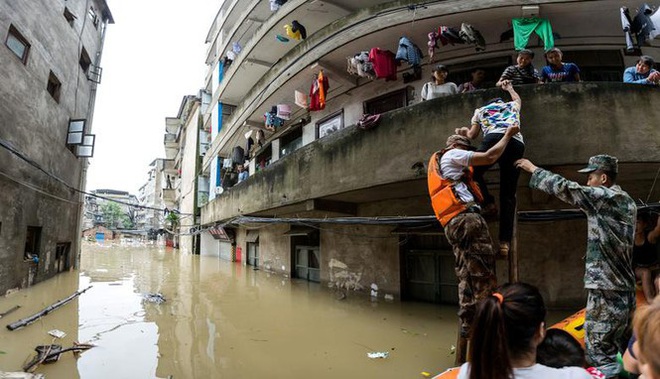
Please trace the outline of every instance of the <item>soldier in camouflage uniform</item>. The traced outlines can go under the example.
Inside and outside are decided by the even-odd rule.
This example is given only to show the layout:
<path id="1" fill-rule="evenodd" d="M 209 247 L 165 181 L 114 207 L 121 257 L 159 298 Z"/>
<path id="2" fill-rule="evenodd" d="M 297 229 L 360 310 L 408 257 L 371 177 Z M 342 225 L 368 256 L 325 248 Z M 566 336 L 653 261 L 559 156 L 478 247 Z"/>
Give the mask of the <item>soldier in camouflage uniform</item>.
<path id="1" fill-rule="evenodd" d="M 621 369 L 616 357 L 619 348 L 625 343 L 630 332 L 630 319 L 635 306 L 635 277 L 632 265 L 632 252 L 636 214 L 636 206 L 634 200 L 615 183 L 618 167 L 617 158 L 606 155 L 597 155 L 590 158 L 588 166 L 578 172 L 588 173 L 587 187 L 535 166 L 530 160 L 522 159 L 516 162 L 517 167 L 531 173 L 530 187 L 554 195 L 563 201 L 577 206 L 587 215 L 588 229 L 588 236 L 586 257 L 585 286 L 588 292 L 585 326 L 587 360 L 609 378 L 616 377 Z"/>

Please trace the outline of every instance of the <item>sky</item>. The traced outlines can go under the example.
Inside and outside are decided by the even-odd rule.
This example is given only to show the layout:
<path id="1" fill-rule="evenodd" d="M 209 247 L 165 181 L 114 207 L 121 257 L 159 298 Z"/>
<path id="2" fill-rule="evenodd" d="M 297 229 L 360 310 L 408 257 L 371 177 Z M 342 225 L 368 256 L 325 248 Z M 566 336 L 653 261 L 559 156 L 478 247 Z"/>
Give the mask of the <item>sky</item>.
<path id="1" fill-rule="evenodd" d="M 96 134 L 94 156 L 90 161 L 86 189 L 112 189 L 126 191 L 136 195 L 140 187 L 147 182 L 148 165 L 155 159 L 165 157 L 163 144 L 166 117 L 176 117 L 183 97 L 187 95 L 196 95 L 204 85 L 207 68 L 205 61 L 208 46 L 205 42 L 208 31 L 223 0 L 106 0 L 116 24 L 108 24 L 101 62 L 103 71 L 102 82 L 98 87 L 91 134 Z"/>

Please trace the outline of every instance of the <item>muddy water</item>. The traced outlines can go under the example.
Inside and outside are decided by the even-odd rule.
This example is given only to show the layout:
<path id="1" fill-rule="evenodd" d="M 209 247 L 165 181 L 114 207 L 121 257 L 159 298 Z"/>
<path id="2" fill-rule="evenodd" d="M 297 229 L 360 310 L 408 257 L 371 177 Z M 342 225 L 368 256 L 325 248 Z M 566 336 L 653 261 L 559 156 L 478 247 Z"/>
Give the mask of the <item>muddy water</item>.
<path id="1" fill-rule="evenodd" d="M 47 332 L 52 329 L 64 330 L 68 335 L 56 342 L 67 347 L 75 341 L 94 343 L 96 347 L 83 353 L 78 359 L 66 352 L 56 364 L 43 365 L 36 371 L 46 374 L 48 379 L 69 378 L 97 379 L 146 378 L 305 378 L 391 378 L 420 377 L 422 371 L 437 372 L 453 363 L 451 347 L 455 340 L 456 308 L 429 304 L 373 302 L 362 296 L 350 295 L 344 299 L 316 284 L 295 280 L 210 257 L 185 255 L 169 249 L 106 247 L 87 245 L 83 249 L 80 271 L 68 273 L 0 299 L 0 313 L 18 304 L 22 308 L 3 319 L 0 334 L 0 370 L 19 370 L 36 345 L 53 343 Z M 54 302 L 91 285 L 91 289 L 69 304 L 25 328 L 10 333 L 4 325 L 36 312 Z M 143 301 L 146 293 L 161 293 L 167 300 L 161 304 Z M 389 358 L 369 359 L 368 352 L 389 352 Z"/>

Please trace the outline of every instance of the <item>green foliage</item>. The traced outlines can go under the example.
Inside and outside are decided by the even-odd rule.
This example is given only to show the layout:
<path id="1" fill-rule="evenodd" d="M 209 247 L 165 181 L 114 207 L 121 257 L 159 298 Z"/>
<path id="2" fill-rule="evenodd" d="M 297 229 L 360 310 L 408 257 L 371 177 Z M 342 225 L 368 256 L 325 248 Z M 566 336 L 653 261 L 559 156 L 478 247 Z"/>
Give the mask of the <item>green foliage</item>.
<path id="1" fill-rule="evenodd" d="M 171 229 L 175 229 L 179 225 L 179 221 L 180 219 L 178 214 L 173 212 L 169 212 L 166 218 L 166 222 L 167 222 Z"/>
<path id="2" fill-rule="evenodd" d="M 102 211 L 105 226 L 109 228 L 119 228 L 130 229 L 134 226 L 129 217 L 124 211 L 117 203 L 113 202 L 106 202 L 101 205 L 101 213 Z"/>

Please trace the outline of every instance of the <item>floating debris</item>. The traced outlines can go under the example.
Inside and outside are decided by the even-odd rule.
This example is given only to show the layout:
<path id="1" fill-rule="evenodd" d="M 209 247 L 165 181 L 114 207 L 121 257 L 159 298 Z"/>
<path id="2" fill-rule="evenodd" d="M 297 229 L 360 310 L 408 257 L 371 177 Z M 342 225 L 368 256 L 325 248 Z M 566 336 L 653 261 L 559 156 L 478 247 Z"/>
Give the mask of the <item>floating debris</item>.
<path id="1" fill-rule="evenodd" d="M 54 329 L 47 332 L 47 333 L 52 336 L 60 339 L 65 337 L 66 335 L 67 334 L 63 331 L 56 329 Z"/>
<path id="2" fill-rule="evenodd" d="M 166 301 L 165 297 L 160 293 L 148 293 L 144 295 L 144 301 L 157 304 L 161 304 Z"/>
<path id="3" fill-rule="evenodd" d="M 372 359 L 384 358 L 383 359 L 390 357 L 389 356 L 389 352 L 369 352 L 371 353 L 367 353 L 367 356 Z"/>

